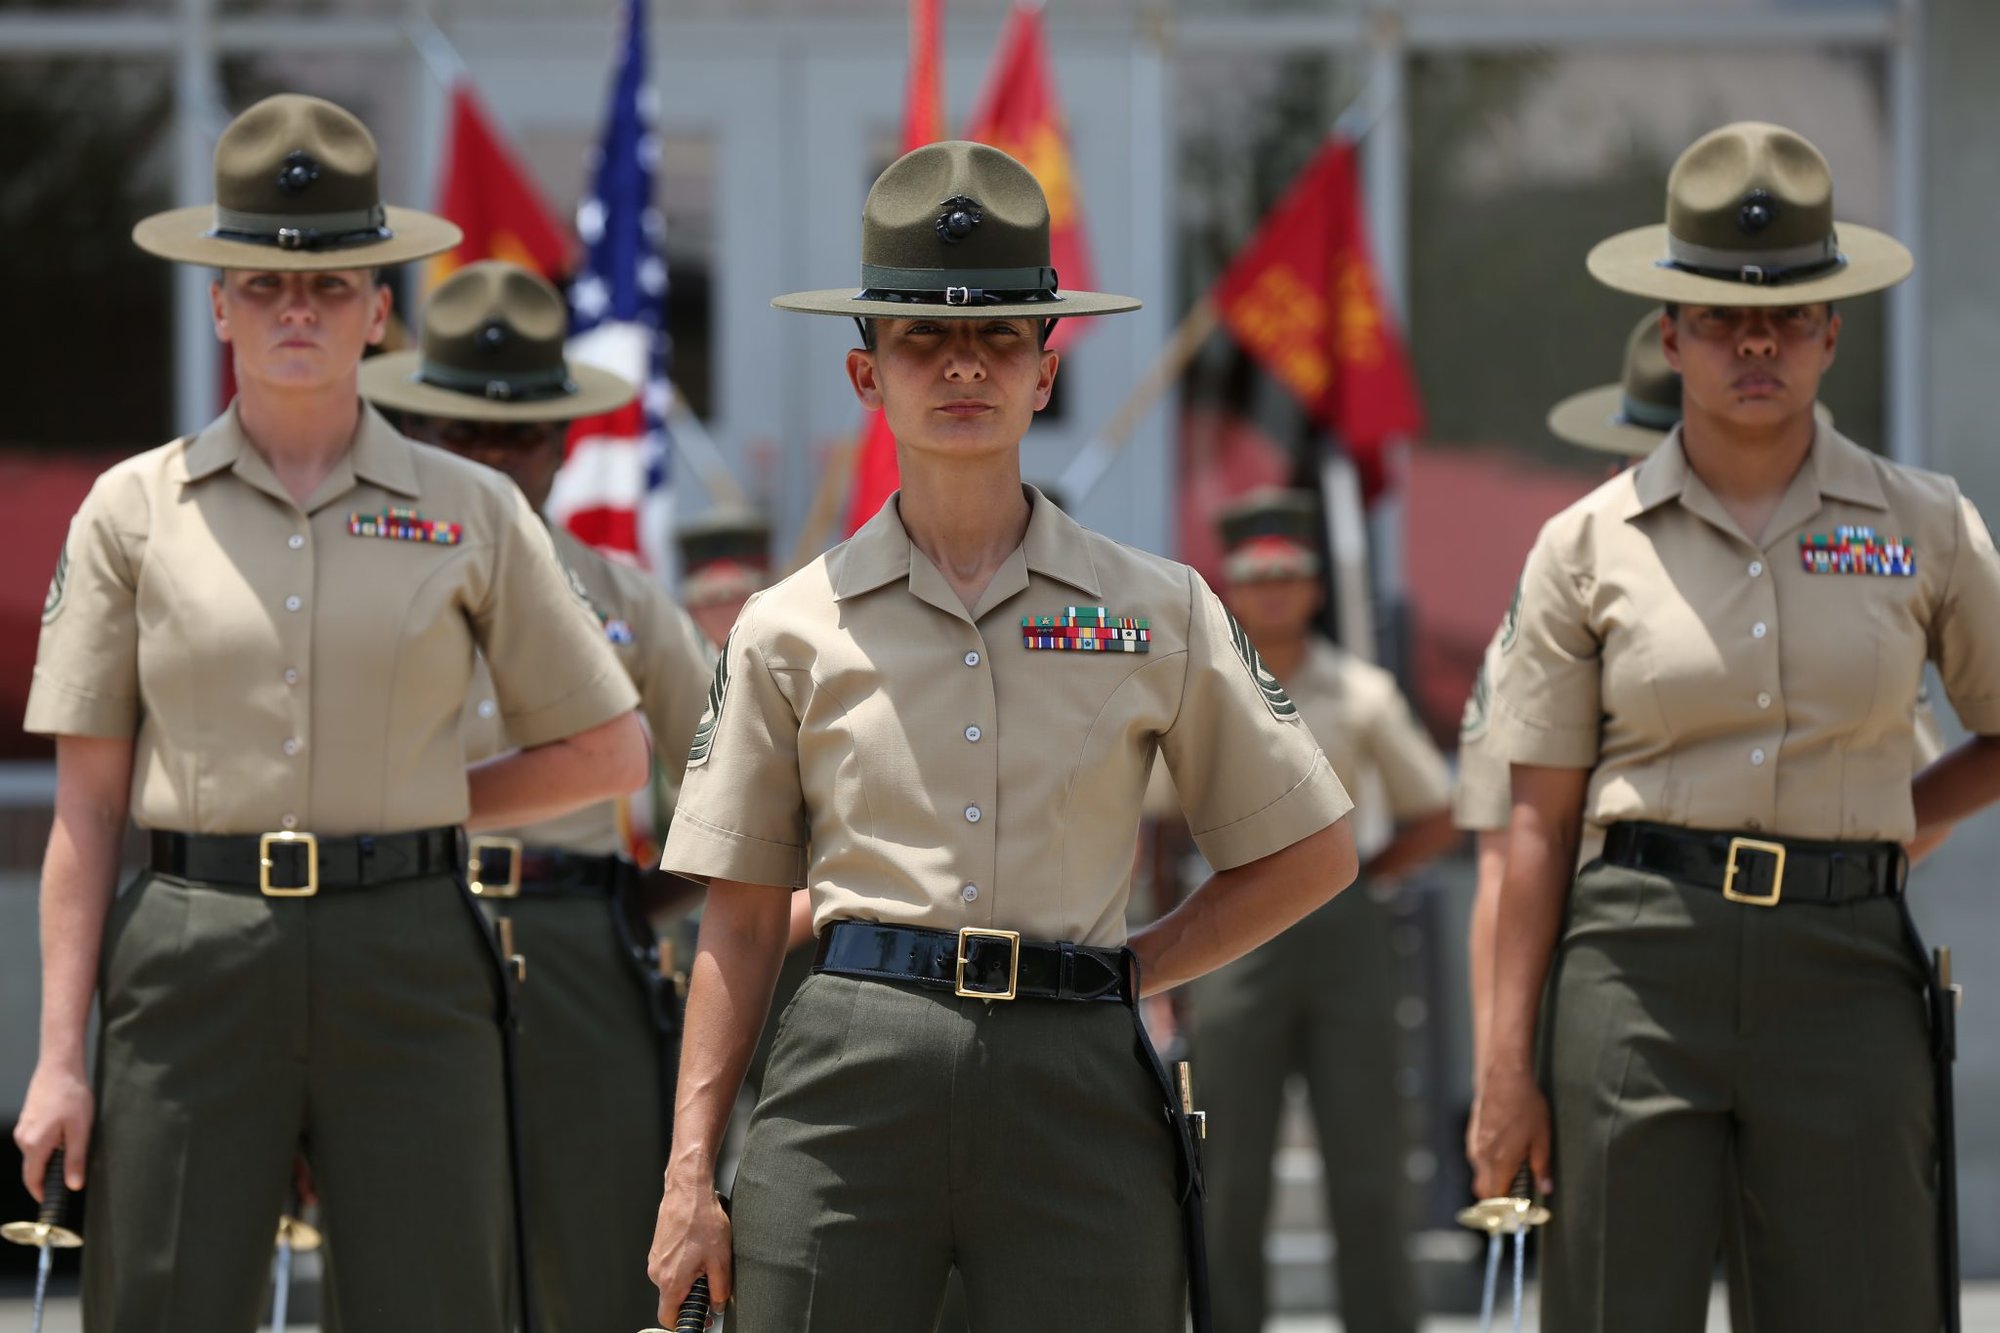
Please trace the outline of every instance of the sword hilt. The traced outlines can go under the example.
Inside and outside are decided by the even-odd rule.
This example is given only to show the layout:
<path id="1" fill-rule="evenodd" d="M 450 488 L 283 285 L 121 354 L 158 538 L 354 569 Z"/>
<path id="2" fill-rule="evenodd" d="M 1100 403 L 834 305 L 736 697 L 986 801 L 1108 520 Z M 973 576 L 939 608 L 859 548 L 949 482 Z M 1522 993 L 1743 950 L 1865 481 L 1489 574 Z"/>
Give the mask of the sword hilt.
<path id="1" fill-rule="evenodd" d="M 37 1217 L 37 1225 L 47 1227 L 59 1226 L 66 1208 L 69 1194 L 65 1174 L 65 1150 L 59 1146 L 51 1152 L 45 1168 L 43 1197 Z"/>
<path id="2" fill-rule="evenodd" d="M 712 1313 L 710 1287 L 707 1275 L 703 1274 L 696 1279 L 677 1313 L 674 1326 L 674 1333 L 705 1333 Z"/>
<path id="3" fill-rule="evenodd" d="M 1524 1162 L 1516 1173 L 1509 1191 L 1510 1196 L 1517 1199 L 1534 1199 L 1536 1195 L 1532 1171 L 1528 1163 Z"/>

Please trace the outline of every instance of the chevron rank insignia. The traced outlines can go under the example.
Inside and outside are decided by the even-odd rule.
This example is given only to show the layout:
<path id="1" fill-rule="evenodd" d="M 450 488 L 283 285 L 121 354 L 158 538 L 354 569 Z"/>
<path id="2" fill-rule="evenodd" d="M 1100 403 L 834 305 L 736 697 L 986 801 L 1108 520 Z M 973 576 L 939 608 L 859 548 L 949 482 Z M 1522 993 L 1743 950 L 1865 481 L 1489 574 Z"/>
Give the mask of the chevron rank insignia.
<path id="1" fill-rule="evenodd" d="M 1114 616 L 1103 606 L 1070 606 L 1060 615 L 1023 617 L 1021 623 L 1024 647 L 1033 650 L 1086 651 L 1142 653 L 1150 652 L 1151 633 L 1149 619 Z"/>
<path id="2" fill-rule="evenodd" d="M 1802 562 L 1805 572 L 1820 574 L 1853 574 L 1910 577 L 1916 573 L 1915 551 L 1911 545 L 1901 540 L 1890 541 L 1880 538 L 1872 528 L 1863 526 L 1839 526 L 1830 534 L 1802 534 L 1799 539 Z"/>
<path id="3" fill-rule="evenodd" d="M 347 521 L 350 535 L 451 546 L 459 545 L 463 531 L 458 523 L 424 519 L 417 510 L 392 507 L 376 514 L 352 513 Z"/>

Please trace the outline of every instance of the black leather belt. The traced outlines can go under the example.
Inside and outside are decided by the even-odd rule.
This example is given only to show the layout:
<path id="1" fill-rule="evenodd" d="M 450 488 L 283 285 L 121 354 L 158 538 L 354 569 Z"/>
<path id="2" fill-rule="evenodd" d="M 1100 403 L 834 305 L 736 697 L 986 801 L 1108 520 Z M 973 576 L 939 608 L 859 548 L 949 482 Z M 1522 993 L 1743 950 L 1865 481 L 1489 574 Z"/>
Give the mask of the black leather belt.
<path id="1" fill-rule="evenodd" d="M 206 835 L 154 830 L 151 835 L 150 867 L 155 871 L 217 887 L 254 890 L 272 897 L 310 897 L 323 889 L 355 888 L 463 870 L 460 828 L 451 826 L 395 834 L 322 837 L 300 831 L 239 835 Z"/>
<path id="2" fill-rule="evenodd" d="M 604 901 L 637 882 L 637 867 L 617 855 L 576 853 L 556 848 L 525 846 L 516 838 L 480 834 L 470 839 L 468 867 L 471 891 L 482 898 L 580 898 Z"/>
<path id="3" fill-rule="evenodd" d="M 1608 829 L 1602 857 L 1610 863 L 1720 892 L 1730 900 L 1757 906 L 1775 906 L 1783 902 L 1838 904 L 1901 893 L 1908 869 L 1904 849 L 1894 842 L 1848 842 L 1769 838 L 1643 822 L 1619 822 Z"/>
<path id="4" fill-rule="evenodd" d="M 986 1001 L 1025 998 L 1130 1003 L 1126 950 L 1022 940 L 1017 932 L 968 927 L 956 932 L 851 921 L 836 922 L 819 936 L 813 971 L 914 984 Z"/>

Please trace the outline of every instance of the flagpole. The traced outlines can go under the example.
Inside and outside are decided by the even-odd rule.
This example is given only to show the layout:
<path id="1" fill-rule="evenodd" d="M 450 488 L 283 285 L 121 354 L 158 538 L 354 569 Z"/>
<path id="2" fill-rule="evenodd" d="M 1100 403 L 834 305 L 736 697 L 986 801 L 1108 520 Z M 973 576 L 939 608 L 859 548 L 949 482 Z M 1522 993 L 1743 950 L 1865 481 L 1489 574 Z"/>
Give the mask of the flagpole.
<path id="1" fill-rule="evenodd" d="M 449 38 L 427 12 L 409 17 L 404 26 L 407 37 L 437 82 L 448 90 L 468 72 L 468 66 Z"/>
<path id="2" fill-rule="evenodd" d="M 718 505 L 742 505 L 746 499 L 743 489 L 704 426 L 675 386 L 672 393 L 667 419 L 675 452 L 691 466 L 712 500 Z"/>
<path id="3" fill-rule="evenodd" d="M 858 433 L 835 445 L 823 466 L 811 505 L 790 553 L 786 568 L 790 572 L 801 568 L 827 546 L 848 495 L 861 452 L 862 436 Z"/>
<path id="4" fill-rule="evenodd" d="M 1205 296 L 1186 313 L 1158 357 L 1107 424 L 1078 452 L 1057 483 L 1067 503 L 1078 505 L 1100 484 L 1136 429 L 1189 364 L 1219 323 L 1219 311 L 1212 298 Z"/>

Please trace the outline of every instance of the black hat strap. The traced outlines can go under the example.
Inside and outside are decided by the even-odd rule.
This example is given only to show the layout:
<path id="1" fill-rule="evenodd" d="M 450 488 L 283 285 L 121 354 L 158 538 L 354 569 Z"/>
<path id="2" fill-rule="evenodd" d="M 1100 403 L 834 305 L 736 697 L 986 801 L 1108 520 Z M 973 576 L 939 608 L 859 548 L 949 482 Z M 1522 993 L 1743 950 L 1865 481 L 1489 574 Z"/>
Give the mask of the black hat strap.
<path id="1" fill-rule="evenodd" d="M 416 378 L 421 382 L 445 390 L 503 402 L 535 402 L 573 396 L 579 391 L 564 364 L 550 369 L 523 372 L 502 376 L 450 367 L 425 359 Z"/>
<path id="2" fill-rule="evenodd" d="M 1682 411 L 1679 403 L 1667 404 L 1646 401 L 1635 397 L 1631 393 L 1621 391 L 1620 408 L 1616 423 L 1665 432 L 1681 421 Z"/>
<path id="3" fill-rule="evenodd" d="M 392 239 L 394 234 L 386 224 L 386 211 L 379 203 L 367 209 L 315 214 L 276 214 L 247 212 L 215 206 L 215 226 L 206 234 L 211 238 L 270 246 L 289 251 L 323 251 L 373 244 Z"/>
<path id="4" fill-rule="evenodd" d="M 1657 262 L 1659 266 L 1718 280 L 1762 286 L 1780 285 L 1816 277 L 1845 267 L 1848 259 L 1838 250 L 1837 239 L 1832 233 L 1819 242 L 1776 250 L 1741 250 L 1702 246 L 1668 234 L 1668 257 Z"/>
<path id="5" fill-rule="evenodd" d="M 898 303 L 976 307 L 1059 301 L 1057 270 L 1048 266 L 987 269 L 904 268 L 863 263 L 862 272 L 863 289 L 856 299 Z"/>

